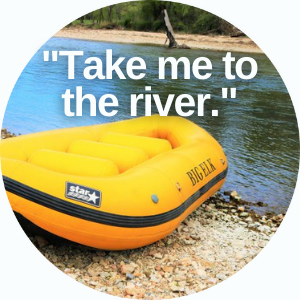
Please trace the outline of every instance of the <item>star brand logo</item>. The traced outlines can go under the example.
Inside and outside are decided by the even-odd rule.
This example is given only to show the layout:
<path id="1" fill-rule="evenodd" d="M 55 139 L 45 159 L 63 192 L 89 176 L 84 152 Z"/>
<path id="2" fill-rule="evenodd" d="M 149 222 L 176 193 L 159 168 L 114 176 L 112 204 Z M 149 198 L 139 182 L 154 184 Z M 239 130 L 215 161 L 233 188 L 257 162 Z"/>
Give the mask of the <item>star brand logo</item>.
<path id="1" fill-rule="evenodd" d="M 98 207 L 100 207 L 101 201 L 101 192 L 98 190 L 84 186 L 70 182 L 66 182 L 66 186 L 65 197 L 70 199 L 79 201 L 88 204 Z"/>
<path id="2" fill-rule="evenodd" d="M 94 202 L 92 203 L 96 204 L 96 200 L 101 197 L 97 197 L 95 192 L 93 192 L 93 194 L 88 193 L 89 198 L 88 201 L 90 202 Z"/>

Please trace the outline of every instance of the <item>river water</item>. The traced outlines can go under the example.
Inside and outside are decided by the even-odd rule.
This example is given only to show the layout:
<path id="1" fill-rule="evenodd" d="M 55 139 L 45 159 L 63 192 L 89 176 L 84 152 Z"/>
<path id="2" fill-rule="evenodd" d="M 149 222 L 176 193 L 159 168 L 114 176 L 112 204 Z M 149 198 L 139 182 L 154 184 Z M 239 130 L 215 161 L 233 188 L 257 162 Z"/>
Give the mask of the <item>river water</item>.
<path id="1" fill-rule="evenodd" d="M 169 94 L 191 94 L 196 101 L 198 94 L 211 94 L 211 100 L 206 100 L 204 117 L 199 117 L 196 113 L 188 118 L 203 127 L 221 143 L 228 157 L 229 169 L 228 178 L 222 190 L 237 190 L 243 199 L 253 202 L 264 201 L 269 207 L 257 209 L 262 213 L 266 210 L 278 213 L 286 212 L 292 197 L 296 181 L 299 164 L 299 139 L 297 122 L 294 109 L 288 92 L 280 76 L 268 58 L 262 54 L 251 54 L 233 53 L 237 60 L 244 56 L 250 56 L 258 62 L 258 74 L 251 80 L 234 79 L 230 81 L 225 78 L 222 58 L 226 52 L 195 50 L 172 50 L 157 46 L 108 43 L 59 38 L 51 38 L 41 48 L 30 61 L 22 73 L 15 86 L 8 103 L 2 126 L 17 134 L 24 134 L 59 128 L 111 122 L 130 118 L 130 93 L 145 93 L 145 86 L 152 86 L 152 93 L 158 93 L 164 104 Z M 83 77 L 84 62 L 87 57 L 96 56 L 105 61 L 106 49 L 112 49 L 114 62 L 120 56 L 126 57 L 125 63 L 121 65 L 125 75 L 126 60 L 134 56 L 142 57 L 147 65 L 146 76 L 140 80 L 121 80 L 114 76 L 112 80 L 88 80 Z M 74 93 L 77 86 L 83 86 L 83 94 L 93 94 L 97 100 L 104 94 L 114 94 L 119 102 L 118 113 L 113 117 L 104 117 L 99 113 L 94 117 L 89 116 L 89 104 L 87 100 L 84 104 L 82 117 L 65 117 L 64 112 L 64 102 L 61 96 L 68 88 Z M 198 57 L 208 57 L 213 65 L 212 76 L 206 80 L 198 80 L 192 76 L 190 80 L 183 79 L 183 68 L 179 68 L 178 80 L 170 80 L 170 70 L 166 71 L 167 80 L 158 80 L 158 57 L 170 57 L 178 58 L 184 56 L 192 62 Z M 84 50 L 84 56 L 76 59 L 75 80 L 67 80 L 67 57 L 59 57 L 57 62 L 43 62 L 43 50 Z M 237 99 L 222 99 L 221 87 L 237 87 Z M 144 115 L 144 105 L 138 105 L 138 116 Z M 213 109 L 219 109 L 218 117 L 210 116 Z M 245 62 L 243 72 L 249 74 L 249 66 Z M 169 115 L 177 115 L 172 105 Z M 158 113 L 154 105 L 151 112 Z M 72 104 L 72 111 L 76 110 Z"/>

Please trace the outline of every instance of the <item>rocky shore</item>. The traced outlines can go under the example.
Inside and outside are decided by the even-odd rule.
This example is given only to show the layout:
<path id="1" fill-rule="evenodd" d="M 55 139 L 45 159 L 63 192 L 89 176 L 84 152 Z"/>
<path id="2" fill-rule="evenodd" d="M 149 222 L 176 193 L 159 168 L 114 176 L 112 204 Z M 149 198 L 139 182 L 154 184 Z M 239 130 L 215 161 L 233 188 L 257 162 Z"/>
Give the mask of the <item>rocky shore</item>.
<path id="1" fill-rule="evenodd" d="M 254 258 L 263 249 L 274 234 L 283 219 L 284 215 L 259 216 L 241 205 L 230 195 L 231 201 L 217 194 L 209 199 L 195 211 L 169 236 L 151 245 L 139 249 L 115 252 L 97 250 L 66 242 L 53 243 L 40 236 L 30 236 L 30 239 L 45 257 L 64 273 L 81 283 L 99 291 L 126 298 L 145 299 L 163 299 L 179 297 L 199 292 L 215 285 L 225 280 L 241 269 Z M 230 194 L 236 195 L 236 191 Z"/>
<path id="2" fill-rule="evenodd" d="M 13 133 L 9 132 L 6 128 L 2 128 L 1 131 L 1 139 L 4 139 L 13 137 L 17 136 Z"/>
<path id="3" fill-rule="evenodd" d="M 162 299 L 173 298 L 188 295 L 202 291 L 223 281 L 237 272 L 253 259 L 266 245 L 272 237 L 285 216 L 268 213 L 262 216 L 253 211 L 253 206 L 263 206 L 263 202 L 253 203 L 243 201 L 236 191 L 227 191 L 223 193 L 217 193 L 198 208 L 170 235 L 151 245 L 137 249 L 117 252 L 96 250 L 65 241 L 55 241 L 27 232 L 30 239 L 42 254 L 61 271 L 81 283 L 99 291 L 126 298 L 145 299 Z M 14 136 L 6 130 L 2 130 L 1 134 L 2 138 Z"/>

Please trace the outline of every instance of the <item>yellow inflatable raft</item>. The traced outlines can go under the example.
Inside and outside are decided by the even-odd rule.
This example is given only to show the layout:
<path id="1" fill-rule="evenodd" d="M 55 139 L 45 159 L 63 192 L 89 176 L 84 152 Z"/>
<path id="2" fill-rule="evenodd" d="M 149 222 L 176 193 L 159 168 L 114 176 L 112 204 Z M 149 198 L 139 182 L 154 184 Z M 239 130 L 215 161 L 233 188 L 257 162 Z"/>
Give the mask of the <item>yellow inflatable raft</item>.
<path id="1" fill-rule="evenodd" d="M 115 250 L 137 248 L 154 242 L 169 234 L 195 209 L 223 185 L 227 171 L 227 161 L 224 153 L 218 142 L 204 130 L 184 118 L 152 116 L 93 126 L 62 129 L 25 135 L 1 141 L 0 147 L 2 172 L 6 191 L 13 210 L 41 228 L 56 235 L 81 244 L 102 249 Z"/>

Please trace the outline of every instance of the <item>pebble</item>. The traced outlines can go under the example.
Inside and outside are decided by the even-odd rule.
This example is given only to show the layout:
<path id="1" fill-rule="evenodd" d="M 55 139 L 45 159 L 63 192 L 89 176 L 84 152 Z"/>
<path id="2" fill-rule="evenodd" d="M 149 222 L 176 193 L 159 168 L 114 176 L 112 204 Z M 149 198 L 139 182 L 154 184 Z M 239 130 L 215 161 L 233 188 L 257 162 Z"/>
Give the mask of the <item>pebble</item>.
<path id="1" fill-rule="evenodd" d="M 158 253 L 157 253 L 153 256 L 157 259 L 162 259 L 163 258 L 162 254 Z"/>
<path id="2" fill-rule="evenodd" d="M 248 228 L 253 228 L 253 229 L 257 227 L 255 224 L 251 223 L 249 225 L 248 223 Z"/>
<path id="3" fill-rule="evenodd" d="M 218 279 L 216 278 L 209 278 L 207 281 L 207 283 L 215 285 L 218 281 Z"/>
<path id="4" fill-rule="evenodd" d="M 38 244 L 39 247 L 42 248 L 45 246 L 47 246 L 49 244 L 47 240 L 44 238 L 40 236 L 36 236 L 36 240 Z"/>
<path id="5" fill-rule="evenodd" d="M 241 206 L 239 206 L 238 209 L 239 212 L 244 212 L 245 211 L 245 207 Z"/>
<path id="6" fill-rule="evenodd" d="M 218 273 L 216 276 L 217 279 L 222 280 L 222 281 L 227 279 L 227 276 L 226 275 L 222 273 Z"/>
<path id="7" fill-rule="evenodd" d="M 184 287 L 179 286 L 178 282 L 174 281 L 172 283 L 171 281 L 170 287 L 171 291 L 176 292 L 184 291 Z"/>
<path id="8" fill-rule="evenodd" d="M 246 212 L 242 212 L 241 214 L 240 212 L 240 217 L 247 217 L 250 215 Z"/>
<path id="9" fill-rule="evenodd" d="M 230 193 L 230 197 L 235 200 L 240 200 L 241 198 L 239 194 L 238 195 L 237 191 L 233 190 L 235 191 L 233 191 Z"/>
<path id="10" fill-rule="evenodd" d="M 172 273 L 174 269 L 174 267 L 170 266 L 164 266 L 163 269 L 164 272 L 168 273 Z"/>
<path id="11" fill-rule="evenodd" d="M 205 279 L 207 278 L 207 274 L 205 270 L 201 269 L 199 271 L 198 269 L 198 273 L 197 271 L 199 277 L 204 280 Z"/>
<path id="12" fill-rule="evenodd" d="M 132 272 L 136 269 L 135 268 L 134 266 L 129 264 L 124 264 L 126 265 L 122 265 L 121 268 L 121 273 L 123 274 L 134 273 Z"/>
<path id="13" fill-rule="evenodd" d="M 238 223 L 243 226 L 247 226 L 247 223 L 243 221 L 239 221 Z"/>
<path id="14" fill-rule="evenodd" d="M 135 278 L 135 276 L 134 275 L 130 273 L 126 273 L 126 278 L 131 280 Z"/>
<path id="15" fill-rule="evenodd" d="M 101 272 L 99 273 L 100 277 L 105 278 L 112 276 L 111 275 L 111 273 L 107 272 Z"/>
<path id="16" fill-rule="evenodd" d="M 208 212 L 212 210 L 213 209 L 209 206 L 206 206 L 205 209 L 206 212 Z"/>
<path id="17" fill-rule="evenodd" d="M 265 241 L 259 240 L 261 241 L 257 241 L 259 242 L 257 243 L 260 248 L 264 248 L 266 246 L 267 242 Z"/>
<path id="18" fill-rule="evenodd" d="M 232 192 L 233 191 L 224 191 L 224 195 L 226 196 L 230 196 Z"/>
<path id="19" fill-rule="evenodd" d="M 236 252 L 235 258 L 238 260 L 241 260 L 245 258 L 247 254 L 247 252 L 243 250 L 241 251 Z"/>
<path id="20" fill-rule="evenodd" d="M 126 287 L 125 288 L 125 295 L 134 296 L 136 295 L 137 291 L 134 285 L 135 284 L 128 283 Z"/>

